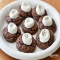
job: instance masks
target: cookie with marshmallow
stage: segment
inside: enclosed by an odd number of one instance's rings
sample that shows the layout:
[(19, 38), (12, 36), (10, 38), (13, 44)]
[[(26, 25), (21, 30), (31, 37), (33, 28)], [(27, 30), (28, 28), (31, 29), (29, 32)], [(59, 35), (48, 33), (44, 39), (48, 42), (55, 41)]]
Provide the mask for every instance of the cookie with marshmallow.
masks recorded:
[(17, 49), (22, 52), (29, 53), (35, 52), (34, 51), (36, 47), (36, 42), (32, 35), (29, 33), (23, 33), (25, 34), (21, 35), (17, 38), (16, 45)]
[(30, 17), (27, 17), (22, 23), (22, 28), (23, 32), (27, 33), (34, 34), (37, 32), (38, 28), (38, 26), (34, 19)]
[(47, 15), (47, 13), (43, 6), (39, 4), (37, 6), (32, 9), (32, 15), (35, 20), (38, 21), (40, 17)]
[(12, 23), (7, 24), (9, 25), (7, 26), (3, 29), (3, 37), (4, 37), (6, 41), (11, 43), (15, 42), (19, 35), (21, 35), (21, 31), (20, 30), (15, 24), (11, 22)]
[(42, 29), (44, 28), (52, 30), (54, 33), (56, 30), (56, 25), (54, 19), (50, 16), (46, 15), (46, 16), (40, 18), (39, 21), (39, 28)]
[(23, 18), (23, 17), (19, 15), (19, 13), (17, 9), (12, 9), (9, 13), (6, 18), (6, 22), (8, 23), (12, 22), (16, 24), (17, 25), (18, 25), (22, 22)]
[(47, 29), (41, 29), (43, 30), (39, 30), (36, 36), (36, 41), (37, 45), (39, 48), (44, 50), (45, 49), (46, 49), (53, 44), (54, 40), (54, 34), (51, 30)]
[(18, 10), (21, 16), (26, 17), (30, 16), (31, 18), (32, 14), (32, 9), (31, 5), (27, 2), (23, 2), (19, 7)]

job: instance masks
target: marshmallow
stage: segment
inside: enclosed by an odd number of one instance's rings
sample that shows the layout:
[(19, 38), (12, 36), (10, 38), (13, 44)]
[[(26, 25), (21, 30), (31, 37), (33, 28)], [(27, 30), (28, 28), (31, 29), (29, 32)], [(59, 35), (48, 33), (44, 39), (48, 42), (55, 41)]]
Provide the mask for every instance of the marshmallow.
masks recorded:
[(45, 14), (45, 10), (43, 6), (39, 5), (37, 5), (36, 9), (36, 13), (39, 15), (44, 15)]
[(29, 33), (24, 33), (22, 36), (22, 40), (24, 44), (29, 45), (31, 45), (32, 41), (32, 35)]
[(39, 38), (42, 43), (48, 42), (50, 38), (50, 33), (48, 29), (42, 29), (41, 33), (39, 34)]
[(25, 12), (29, 12), (31, 9), (31, 5), (30, 7), (29, 3), (25, 2), (23, 2), (21, 6), (21, 9)]
[(17, 18), (19, 13), (18, 12), (16, 9), (12, 9), (9, 14), (10, 18), (15, 19)]
[(45, 25), (43, 26), (51, 26), (53, 21), (52, 22), (52, 18), (49, 16), (44, 16), (43, 21), (42, 19), (42, 23)]
[(26, 17), (24, 24), (26, 28), (30, 28), (34, 26), (34, 19), (29, 17), (27, 19)]
[(18, 33), (17, 32), (17, 26), (13, 23), (9, 23), (8, 26), (8, 32), (12, 34)]

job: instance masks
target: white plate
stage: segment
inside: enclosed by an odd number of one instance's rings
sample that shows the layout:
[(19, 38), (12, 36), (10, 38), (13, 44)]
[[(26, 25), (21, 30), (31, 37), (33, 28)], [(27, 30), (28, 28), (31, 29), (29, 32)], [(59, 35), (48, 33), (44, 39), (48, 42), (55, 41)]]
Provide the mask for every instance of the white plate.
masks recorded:
[[(60, 21), (60, 19), (59, 14), (55, 8), (54, 8), (50, 5), (42, 1), (36, 0), (21, 0), (19, 1), (15, 1), (9, 4), (2, 9), (0, 15), (1, 13), (0, 20), (0, 35), (1, 33), (0, 38), (0, 43), (1, 41), (0, 45), (1, 43), (1, 49), (7, 54), (15, 58), (20, 59), (25, 59), (23, 60), (27, 59), (25, 60), (31, 59), (29, 60), (34, 59), (41, 59), (46, 57), (55, 52), (59, 47), (59, 42), (60, 36), (59, 38), (60, 34), (59, 36), (60, 32), (59, 29), (60, 31), (60, 25), (59, 27)], [(5, 20), (5, 17), (9, 12), (12, 8), (16, 8), (16, 10), (18, 6), (23, 2), (25, 1), (29, 2), (32, 6), (33, 7), (37, 5), (38, 4), (39, 4), (43, 5), (46, 10), (47, 10), (49, 16), (50, 15), (55, 21), (57, 26), (57, 30), (55, 34), (55, 40), (53, 44), (48, 48), (44, 50), (42, 50), (37, 47), (36, 48), (35, 52), (33, 53), (24, 53), (17, 50), (16, 45), (15, 43), (10, 43), (6, 42), (2, 35), (2, 31), (3, 29), (7, 24)]]

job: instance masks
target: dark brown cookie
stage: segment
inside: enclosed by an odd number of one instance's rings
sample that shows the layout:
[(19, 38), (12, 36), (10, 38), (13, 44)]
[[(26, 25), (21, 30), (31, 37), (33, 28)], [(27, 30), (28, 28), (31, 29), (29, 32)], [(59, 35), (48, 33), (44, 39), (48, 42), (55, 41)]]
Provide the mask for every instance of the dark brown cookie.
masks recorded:
[(32, 17), (32, 8), (30, 12), (26, 12), (22, 11), (21, 6), (19, 6), (18, 9), (20, 15), (25, 18), (28, 17)]
[(52, 45), (52, 44), (54, 41), (54, 33), (50, 30), (49, 29), (50, 34), (50, 38), (48, 42), (44, 43), (41, 42), (39, 38), (39, 34), (41, 33), (41, 29), (40, 32), (39, 30), (36, 36), (36, 42), (38, 47), (42, 49), (45, 49)]
[(23, 19), (24, 18), (19, 15), (18, 18), (14, 19), (11, 19), (8, 14), (6, 17), (6, 22), (8, 23), (12, 22), (16, 24), (17, 25), (19, 25), (22, 21)]
[(32, 35), (36, 33), (38, 29), (38, 26), (36, 22), (34, 22), (34, 26), (31, 28), (26, 28), (24, 24), (24, 20), (22, 23), (22, 28), (23, 32), (32, 34)]
[(26, 53), (30, 53), (34, 52), (34, 51), (36, 47), (36, 42), (34, 38), (32, 38), (32, 42), (31, 45), (27, 45), (23, 43), (22, 39), (22, 35), (21, 35), (17, 38), (16, 42), (16, 46), (18, 50)]
[(20, 29), (18, 27), (17, 32), (16, 34), (10, 34), (8, 31), (7, 27), (6, 26), (3, 30), (3, 36), (6, 40), (6, 41), (11, 43), (15, 42), (18, 37), (21, 33)]
[(45, 14), (41, 16), (39, 16), (36, 12), (36, 7), (32, 9), (32, 14), (33, 18), (37, 21), (39, 21), (39, 18), (43, 16), (47, 15), (47, 13), (45, 9)]
[(52, 18), (53, 22), (51, 26), (44, 26), (42, 22), (43, 17), (42, 16), (39, 20), (39, 24), (38, 24), (40, 29), (43, 29), (44, 28), (52, 30), (54, 33), (56, 30), (56, 25), (54, 20)]

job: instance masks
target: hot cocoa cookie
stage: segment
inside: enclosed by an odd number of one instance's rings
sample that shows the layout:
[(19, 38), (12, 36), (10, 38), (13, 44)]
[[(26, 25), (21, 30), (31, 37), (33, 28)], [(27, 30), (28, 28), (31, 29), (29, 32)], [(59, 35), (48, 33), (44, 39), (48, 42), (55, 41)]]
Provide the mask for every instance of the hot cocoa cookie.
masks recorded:
[(29, 3), (25, 2), (24, 1), (21, 5), (21, 6), (18, 7), (19, 14), (23, 17), (27, 18), (25, 17), (31, 17), (32, 15), (32, 9)]
[(43, 29), (39, 31), (38, 32), (36, 36), (36, 42), (38, 47), (42, 49), (45, 49), (52, 45), (52, 44), (54, 41), (54, 34), (51, 30)]
[(19, 51), (27, 53), (30, 53), (34, 52), (34, 51), (36, 47), (36, 43), (35, 39), (31, 36), (30, 35), (29, 33), (25, 33), (22, 35), (20, 35), (16, 41), (16, 46)]
[(41, 17), (39, 20), (39, 28), (42, 29), (44, 28), (52, 30), (54, 33), (56, 30), (56, 25), (54, 19), (53, 19), (49, 16), (43, 16), (45, 17)]
[(18, 25), (22, 22), (23, 18), (23, 17), (19, 15), (18, 11), (16, 9), (12, 9), (8, 15), (6, 17), (6, 22), (8, 23), (12, 22), (16, 24), (17, 25)]
[(32, 14), (33, 18), (37, 21), (39, 21), (39, 18), (43, 16), (47, 15), (47, 13), (45, 9), (43, 9), (45, 8), (40, 5), (37, 5), (37, 7), (34, 7), (32, 10)]
[[(4, 37), (6, 41), (11, 43), (15, 42), (18, 37), (21, 33), (20, 29), (18, 27), (16, 32), (16, 30), (11, 31), (13, 30), (11, 29), (15, 29), (15, 27), (9, 26), (11, 27), (10, 30), (8, 26), (4, 28), (3, 31), (3, 37)], [(9, 22), (9, 24), (10, 24), (10, 23)]]
[(34, 34), (36, 33), (38, 29), (38, 25), (37, 24), (34, 20), (35, 19), (29, 17), (25, 19), (26, 20), (22, 22), (22, 28), (23, 32), (27, 33)]

